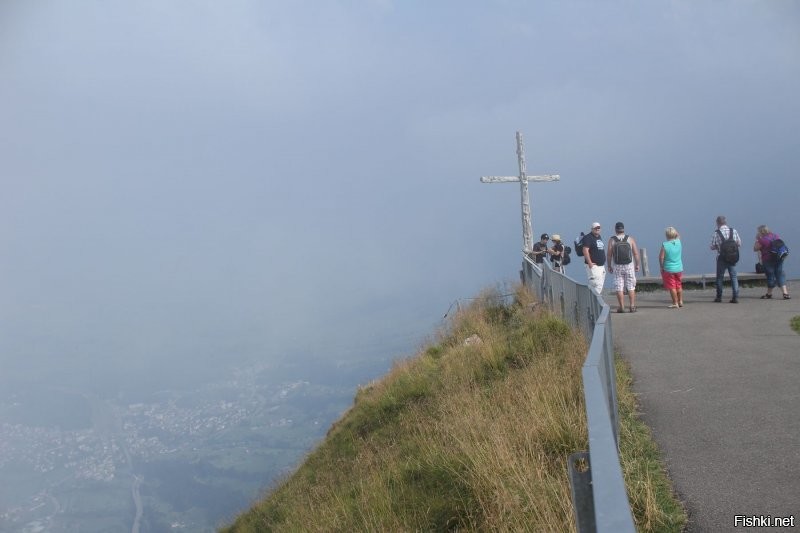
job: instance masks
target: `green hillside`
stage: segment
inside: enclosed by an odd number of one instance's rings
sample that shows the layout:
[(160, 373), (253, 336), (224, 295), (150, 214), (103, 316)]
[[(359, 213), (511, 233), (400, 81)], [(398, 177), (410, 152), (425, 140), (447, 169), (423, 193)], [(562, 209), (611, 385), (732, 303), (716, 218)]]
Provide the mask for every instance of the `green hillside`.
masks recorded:
[[(414, 357), (397, 363), (387, 376), (359, 390), (352, 408), (330, 429), (326, 438), (289, 477), (223, 531), (232, 532), (295, 531), (575, 531), (566, 458), (573, 452), (587, 449), (587, 432), (580, 375), (587, 348), (583, 337), (558, 318), (536, 305), (531, 294), (519, 287), (513, 302), (506, 304), (491, 290), (456, 316), (435, 342)], [(634, 419), (635, 405), (626, 368), (618, 363), (623, 469), (639, 531), (680, 531), (687, 520), (679, 503), (674, 499), (646, 427)]]

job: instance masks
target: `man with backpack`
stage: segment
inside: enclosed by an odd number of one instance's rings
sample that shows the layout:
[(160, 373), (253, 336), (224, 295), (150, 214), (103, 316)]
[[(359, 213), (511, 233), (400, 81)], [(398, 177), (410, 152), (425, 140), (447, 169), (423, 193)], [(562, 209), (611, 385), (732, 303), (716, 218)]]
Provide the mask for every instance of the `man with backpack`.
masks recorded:
[(722, 301), (723, 283), (725, 271), (727, 270), (731, 279), (732, 295), (731, 303), (738, 303), (738, 294), (739, 290), (737, 274), (735, 266), (738, 262), (739, 258), (739, 248), (741, 245), (741, 240), (737, 231), (727, 225), (726, 217), (721, 215), (716, 218), (717, 228), (714, 233), (711, 240), (710, 249), (717, 252), (716, 269), (716, 297), (714, 302), (718, 303)]
[(607, 247), (607, 256), (608, 272), (614, 274), (614, 284), (618, 302), (617, 313), (624, 313), (624, 296), (623, 291), (627, 290), (629, 298), (630, 312), (636, 312), (635, 290), (636, 286), (636, 274), (639, 270), (640, 262), (638, 248), (633, 237), (625, 233), (623, 222), (617, 222), (615, 226), (615, 235), (609, 239)]
[(569, 247), (565, 247), (561, 241), (561, 237), (557, 234), (553, 234), (551, 239), (553, 243), (551, 250), (550, 260), (551, 260), (553, 270), (565, 274), (565, 267), (570, 261), (569, 253), (570, 251)]

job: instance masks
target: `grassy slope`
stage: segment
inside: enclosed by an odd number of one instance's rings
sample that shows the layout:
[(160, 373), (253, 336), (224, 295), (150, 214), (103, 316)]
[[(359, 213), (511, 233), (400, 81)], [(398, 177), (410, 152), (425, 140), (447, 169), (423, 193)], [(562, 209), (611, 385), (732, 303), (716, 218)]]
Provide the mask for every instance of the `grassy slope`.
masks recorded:
[[(570, 453), (587, 448), (586, 427), (579, 371), (586, 353), (586, 343), (561, 320), (544, 311), (536, 311), (529, 294), (519, 289), (514, 305), (503, 306), (491, 294), (460, 314), (434, 344), (415, 357), (398, 363), (386, 377), (360, 390), (351, 409), (332, 427), (325, 440), (290, 477), (225, 530), (232, 532), (278, 531), (405, 531), (432, 530), (571, 531), (575, 529), (566, 462)], [(621, 403), (623, 464), (637, 524), (641, 531), (680, 531), (686, 519), (679, 505), (674, 501), (647, 429), (635, 421), (635, 401), (626, 388), (619, 393)], [(623, 365), (618, 368), (622, 388), (630, 381)], [(475, 334), (482, 342), (467, 346), (464, 341)]]

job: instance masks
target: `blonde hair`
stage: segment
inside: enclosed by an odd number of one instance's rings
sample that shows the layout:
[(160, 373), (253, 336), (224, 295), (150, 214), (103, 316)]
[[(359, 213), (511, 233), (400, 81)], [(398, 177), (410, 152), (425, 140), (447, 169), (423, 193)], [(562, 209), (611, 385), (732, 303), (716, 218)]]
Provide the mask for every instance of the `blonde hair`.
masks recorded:
[(766, 235), (770, 233), (770, 229), (765, 225), (762, 225), (758, 226), (757, 231), (759, 235)]
[(672, 240), (678, 237), (678, 235), (679, 235), (677, 231), (674, 227), (670, 226), (671, 227), (667, 227), (665, 231), (665, 235), (668, 240)]

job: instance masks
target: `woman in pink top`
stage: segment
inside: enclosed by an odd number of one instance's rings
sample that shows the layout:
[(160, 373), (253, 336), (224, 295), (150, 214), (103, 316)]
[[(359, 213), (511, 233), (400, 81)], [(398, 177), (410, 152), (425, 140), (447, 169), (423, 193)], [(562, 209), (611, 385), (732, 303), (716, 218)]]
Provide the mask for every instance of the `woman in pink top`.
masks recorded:
[(761, 261), (764, 267), (767, 280), (767, 293), (760, 298), (763, 299), (771, 299), (773, 289), (776, 285), (781, 287), (784, 299), (790, 298), (786, 284), (785, 274), (783, 270), (783, 261), (776, 259), (775, 255), (771, 251), (771, 245), (773, 241), (779, 238), (777, 234), (772, 233), (766, 225), (760, 225), (757, 229), (756, 239), (753, 250), (761, 253)]

